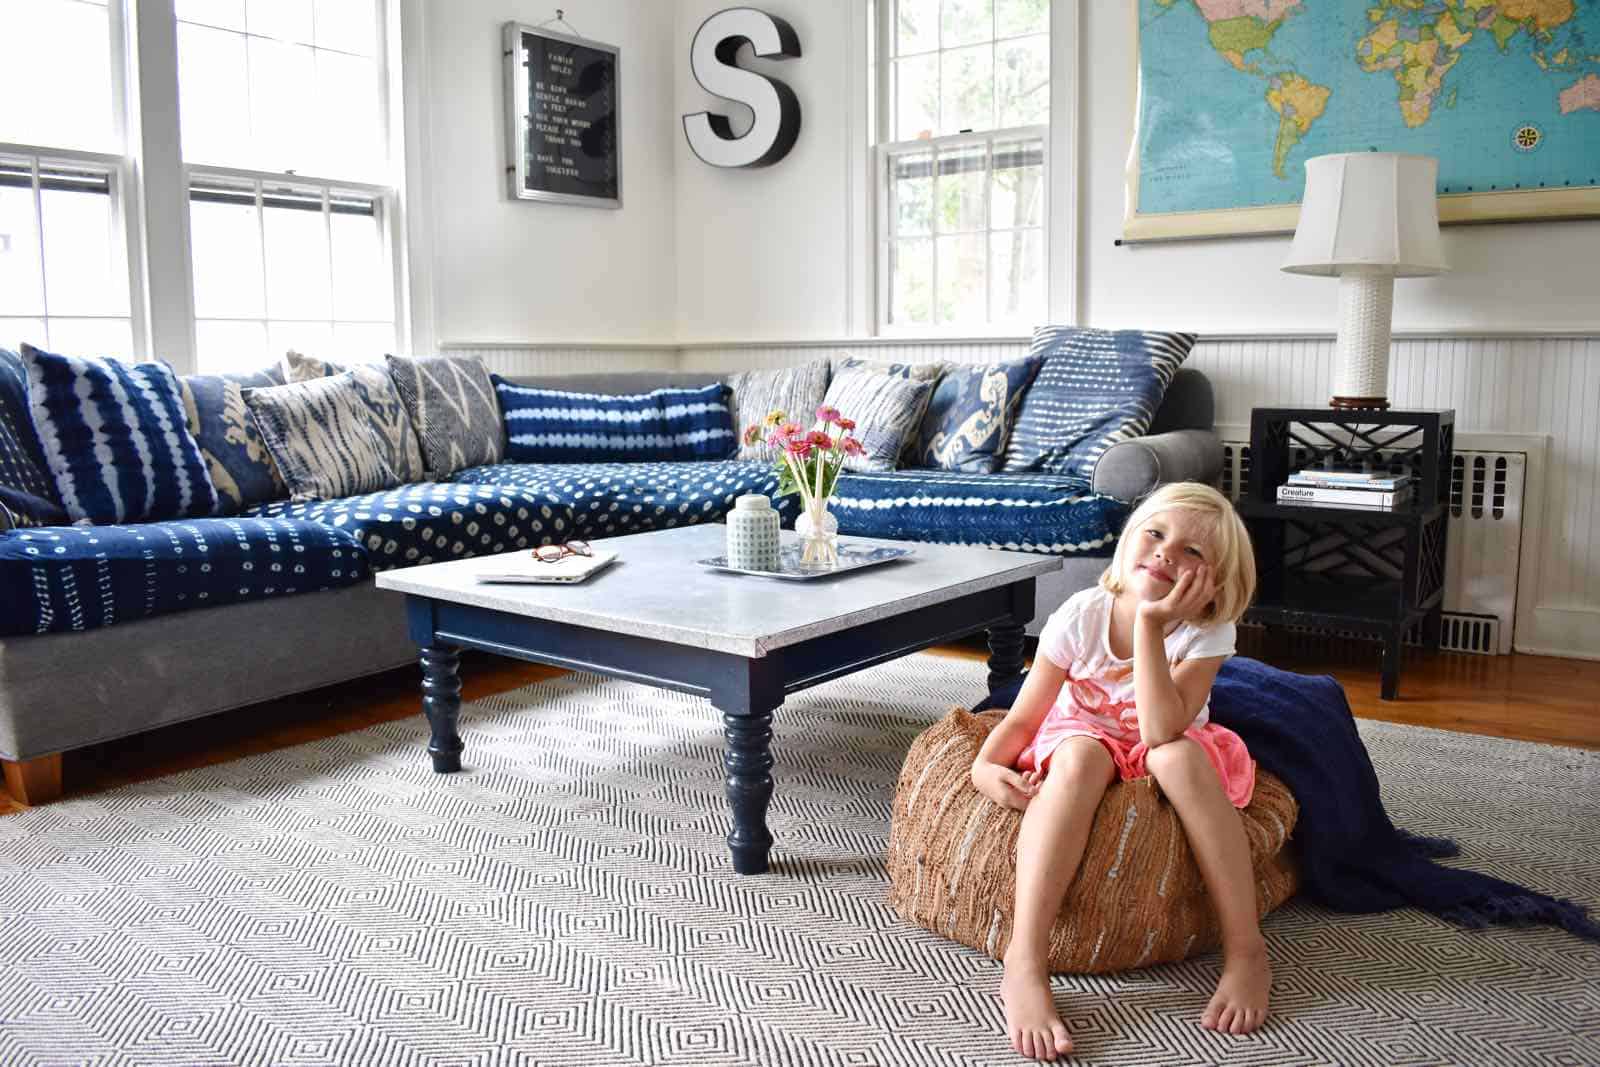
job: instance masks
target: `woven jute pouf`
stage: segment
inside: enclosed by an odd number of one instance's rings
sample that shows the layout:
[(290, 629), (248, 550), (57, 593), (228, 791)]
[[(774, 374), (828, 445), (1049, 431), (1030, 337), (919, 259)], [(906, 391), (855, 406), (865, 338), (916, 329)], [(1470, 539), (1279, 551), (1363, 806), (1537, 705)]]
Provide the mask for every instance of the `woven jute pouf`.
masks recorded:
[[(891, 905), (909, 921), (1000, 960), (1009, 944), (1014, 905), (1016, 844), (1023, 813), (990, 801), (971, 785), (970, 765), (1001, 712), (976, 716), (957, 708), (918, 737), (908, 753), (895, 793), (888, 859)], [(1220, 944), (1219, 924), (1178, 816), (1152, 778), (1111, 784), (1096, 814), (1080, 870), (1070, 886), (1050, 936), (1050, 964), (1053, 972), (1103, 973), (1181, 960)], [(1251, 853), (1259, 915), (1264, 915), (1295, 893), (1299, 877), (1284, 847), (1297, 818), (1297, 804), (1282, 781), (1258, 769), (1252, 802), (1242, 813)]]

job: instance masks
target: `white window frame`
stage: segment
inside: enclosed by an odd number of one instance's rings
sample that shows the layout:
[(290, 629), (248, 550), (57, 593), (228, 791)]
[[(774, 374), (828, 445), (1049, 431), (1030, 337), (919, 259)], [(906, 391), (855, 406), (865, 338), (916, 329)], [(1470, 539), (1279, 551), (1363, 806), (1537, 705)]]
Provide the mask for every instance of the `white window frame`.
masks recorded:
[[(888, 322), (892, 302), (888, 264), (890, 244), (896, 239), (892, 231), (895, 219), (890, 204), (890, 169), (895, 157), (931, 153), (936, 161), (943, 152), (983, 144), (988, 161), (984, 195), (984, 226), (980, 229), (956, 231), (966, 235), (982, 235), (985, 241), (986, 318), (983, 327), (1002, 329), (1013, 324), (1011, 320), (996, 320), (993, 307), (994, 288), (992, 280), (993, 254), (992, 234), (1016, 232), (1014, 227), (994, 228), (990, 213), (994, 169), (992, 163), (994, 145), (1038, 140), (1042, 151), (1041, 174), (1044, 184), (1044, 200), (1048, 200), (1050, 138), (1048, 125), (1002, 128), (984, 133), (958, 134), (927, 139), (877, 144), (877, 262), (885, 266), (877, 272), (878, 333), (888, 335), (932, 333), (941, 335), (970, 324), (899, 324)], [(935, 302), (938, 294), (938, 237), (950, 235), (941, 233), (935, 203), (932, 229), (926, 238), (912, 237), (904, 240), (931, 240), (934, 250), (930, 287)], [(1042, 266), (1048, 291), (1050, 219), (1042, 204), (1040, 231), (1045, 259)]]
[[(129, 77), (130, 51), (126, 4), (133, 0), (107, 0), (107, 61), (111, 67), (113, 131), (122, 150), (116, 154), (23, 143), (0, 143), (0, 156), (30, 163), (33, 173), (35, 221), (42, 242), (46, 239), (39, 196), (39, 170), (56, 166), (103, 171), (108, 175), (112, 211), (123, 246), (116, 251), (126, 267), (133, 359), (146, 359), (150, 348), (144, 300), (145, 285), (140, 252), (141, 247), (137, 175), (131, 146)], [(49, 302), (47, 288), (44, 294), (44, 318), (48, 332)], [(60, 318), (124, 318), (120, 316), (66, 315)]]
[(403, 95), (400, 91), (400, 0), (373, 0), (378, 37), (377, 52), (383, 63), (380, 91), (391, 184), (376, 185), (296, 172), (265, 172), (186, 163), (182, 157), (178, 88), (177, 19), (173, 0), (110, 0), (114, 24), (127, 16), (132, 32), (126, 35), (126, 68), (134, 77), (117, 76), (121, 83), (138, 87), (126, 94), (125, 136), (137, 191), (138, 255), (128, 254), (138, 288), (134, 308), (145, 308), (145, 331), (135, 330), (135, 346), (142, 358), (163, 357), (180, 375), (198, 372), (189, 194), (192, 183), (211, 179), (321, 188), (335, 195), (347, 190), (381, 200), (392, 277), (396, 346), (402, 352), (413, 352), (406, 247)]
[[(348, 195), (372, 200), (381, 225), (385, 254), (395, 275), (392, 298), (397, 347), (402, 340), (400, 290), (400, 264), (396, 249), (403, 236), (398, 227), (395, 190), (388, 186), (223, 167), (187, 166), (186, 199), (190, 197), (197, 184), (203, 187), (209, 182), (232, 186), (249, 185), (254, 197), (264, 283), (267, 276), (266, 251), (268, 244), (264, 201), (281, 192), (321, 197), (323, 220), (330, 221), (330, 201)], [(260, 323), (268, 329), (273, 322), (319, 322), (323, 320), (290, 319), (270, 316), (271, 307), (263, 304), (269, 314), (261, 317), (220, 317), (195, 315), (192, 321)], [(338, 323), (374, 323), (378, 320), (342, 319), (333, 315), (330, 302), (330, 328)], [(330, 282), (332, 275), (333, 238), (329, 232)], [(347, 360), (335, 353), (333, 358), (342, 364)]]
[[(853, 49), (849, 69), (866, 73), (862, 85), (846, 80), (851, 102), (850, 190), (847, 226), (852, 237), (846, 268), (851, 335), (950, 340), (1016, 340), (1029, 334), (996, 332), (1005, 326), (975, 332), (966, 324), (909, 327), (888, 324), (889, 298), (886, 232), (888, 191), (884, 150), (932, 143), (888, 141), (893, 122), (891, 85), (894, 0), (855, 0), (849, 22), (860, 47)], [(1050, 121), (1047, 127), (1009, 127), (972, 135), (954, 134), (934, 141), (966, 137), (1014, 137), (1021, 131), (1046, 128), (1043, 219), (1045, 236), (1046, 318), (1050, 324), (1077, 324), (1080, 309), (1078, 262), (1079, 211), (1077, 158), (1079, 53), (1081, 17), (1079, 0), (1050, 0)]]
[(34, 220), (38, 237), (38, 251), (43, 269), (43, 247), (49, 237), (45, 230), (42, 208), (41, 173), (58, 168), (104, 174), (107, 178), (109, 199), (115, 231), (120, 235), (120, 247), (113, 249), (125, 267), (128, 289), (128, 315), (51, 314), (47, 276), (41, 279), (46, 337), (40, 340), (50, 349), (49, 324), (51, 318), (117, 321), (127, 320), (130, 324), (133, 350), (130, 355), (137, 358), (141, 353), (145, 327), (140, 298), (142, 279), (138, 276), (132, 251), (138, 247), (138, 231), (134, 213), (128, 210), (133, 171), (126, 156), (78, 150), (49, 148), (0, 142), (0, 160), (29, 168), (31, 172)]

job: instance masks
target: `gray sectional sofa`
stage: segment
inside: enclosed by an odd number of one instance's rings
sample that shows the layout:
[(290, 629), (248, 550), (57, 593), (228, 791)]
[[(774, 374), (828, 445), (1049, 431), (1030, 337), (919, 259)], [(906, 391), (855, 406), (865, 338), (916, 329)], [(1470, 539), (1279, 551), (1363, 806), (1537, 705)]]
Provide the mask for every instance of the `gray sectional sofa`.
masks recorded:
[[(179, 612), (77, 632), (0, 637), (0, 755), (9, 789), (29, 804), (59, 795), (61, 752), (414, 663), (417, 652), (408, 638), (401, 598), (364, 579), (348, 587)], [(1203, 373), (1187, 368), (1177, 372), (1148, 436), (1118, 444), (1104, 455), (1095, 471), (1092, 493), (1107, 519), (1124, 517), (1129, 503), (1163, 482), (1184, 480), (1216, 481), (1221, 469), (1221, 445), (1213, 430), (1212, 390)], [(430, 499), (480, 500), (509, 481), (500, 504), (568, 517), (565, 535), (599, 537), (610, 531), (593, 520), (605, 495), (660, 500), (673, 491), (670, 471), (649, 471), (632, 478), (627, 464), (583, 465), (587, 500), (562, 499), (577, 472), (526, 465), (504, 465), (456, 474), (457, 485), (432, 487)], [(1038, 585), (1038, 613), (1030, 632), (1069, 595), (1095, 581), (1111, 551), (1110, 540), (1085, 548), (1043, 536), (1035, 543), (995, 542), (980, 530), (986, 515), (981, 478), (1000, 486), (1008, 475), (967, 475), (960, 487), (977, 532), (942, 522), (937, 507), (907, 508), (891, 527), (863, 525), (869, 517), (880, 525), (891, 512), (883, 506), (838, 507), (842, 535), (893, 535), (912, 540), (977, 543), (1062, 554), (1067, 566)], [(370, 554), (370, 570), (431, 559), (404, 550), (380, 524), (410, 499), (398, 491), (330, 505), (276, 505), (260, 510), (264, 516), (286, 515), (338, 525)], [(520, 384), (609, 393), (640, 392), (665, 386), (705, 384), (713, 375), (687, 372), (636, 373), (514, 379)], [(655, 507), (659, 525), (720, 520), (734, 491), (773, 491), (753, 464), (729, 464), (718, 476), (717, 490), (696, 510)], [(950, 495), (950, 482), (929, 481), (935, 471), (901, 470), (852, 486), (842, 478), (839, 496), (883, 491)], [(1071, 502), (1042, 477), (1021, 489), (1049, 508)]]

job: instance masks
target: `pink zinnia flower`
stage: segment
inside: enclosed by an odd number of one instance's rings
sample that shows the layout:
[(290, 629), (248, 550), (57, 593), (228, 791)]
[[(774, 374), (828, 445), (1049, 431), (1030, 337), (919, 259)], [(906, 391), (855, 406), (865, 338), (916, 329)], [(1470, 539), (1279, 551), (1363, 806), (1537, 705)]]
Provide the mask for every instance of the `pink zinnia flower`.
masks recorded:
[(827, 405), (823, 405), (818, 408), (816, 412), (817, 418), (825, 423), (836, 423), (841, 419), (841, 414), (837, 408)]
[(841, 418), (835, 420), (837, 426), (843, 431), (848, 432), (854, 430), (857, 424), (854, 420)]
[(787, 436), (791, 436), (800, 435), (804, 432), (802, 427), (792, 422), (784, 422), (780, 428), (780, 432), (784, 433)]
[(845, 437), (840, 441), (840, 446), (846, 455), (854, 456), (862, 454), (865, 450), (860, 441), (853, 437)]
[(808, 457), (812, 449), (811, 442), (804, 437), (794, 436), (788, 438), (783, 446), (788, 453), (799, 459), (804, 459)]
[(775, 449), (782, 450), (786, 448), (790, 439), (790, 435), (786, 433), (780, 428), (773, 431), (767, 438), (767, 444)]
[(831, 450), (833, 447), (833, 439), (823, 431), (811, 431), (807, 436), (807, 440), (814, 446), (822, 450)]
[(761, 432), (761, 426), (753, 424), (746, 428), (742, 437), (743, 443), (747, 446), (754, 446), (760, 438)]

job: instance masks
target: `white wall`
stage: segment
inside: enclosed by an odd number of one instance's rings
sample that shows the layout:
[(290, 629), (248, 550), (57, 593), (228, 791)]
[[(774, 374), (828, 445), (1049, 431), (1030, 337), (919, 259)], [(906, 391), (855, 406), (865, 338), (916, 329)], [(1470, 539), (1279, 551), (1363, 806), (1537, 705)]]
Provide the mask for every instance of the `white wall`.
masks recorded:
[(622, 207), (616, 210), (512, 200), (507, 195), (500, 28), (508, 21), (538, 24), (554, 17), (554, 4), (529, 0), (415, 0), (407, 7), (408, 130), (411, 194), (423, 233), (413, 235), (414, 272), (422, 276), (417, 317), (432, 322), (418, 330), (418, 346), (490, 344), (515, 341), (661, 343), (674, 332), (676, 260), (673, 142), (678, 139), (672, 94), (674, 15), (672, 0), (587, 0), (564, 8), (578, 34), (619, 47)]
[(802, 56), (785, 60), (761, 60), (742, 48), (739, 63), (788, 84), (800, 101), (801, 127), (797, 143), (785, 158), (765, 168), (717, 168), (701, 162), (689, 148), (681, 127), (681, 115), (706, 110), (730, 115), (738, 132), (747, 127), (749, 109), (706, 93), (696, 81), (687, 61), (693, 35), (706, 18), (730, 5), (722, 0), (679, 0), (671, 42), (662, 44), (672, 68), (676, 104), (673, 129), (677, 184), (677, 340), (774, 340), (845, 335), (851, 332), (849, 213), (851, 93), (861, 89), (865, 71), (852, 71), (851, 0), (766, 0), (758, 8), (791, 24), (799, 39)]

